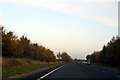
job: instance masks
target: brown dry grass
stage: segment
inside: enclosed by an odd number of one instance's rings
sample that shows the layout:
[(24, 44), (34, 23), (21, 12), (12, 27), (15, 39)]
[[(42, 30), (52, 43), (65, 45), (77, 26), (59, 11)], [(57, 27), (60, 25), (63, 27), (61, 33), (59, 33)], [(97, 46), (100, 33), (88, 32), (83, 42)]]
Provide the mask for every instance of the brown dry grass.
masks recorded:
[(37, 60), (33, 60), (24, 58), (11, 58), (3, 57), (2, 60), (2, 64), (3, 68), (5, 66), (18, 66), (31, 65), (38, 64), (42, 64), (45, 63)]
[(0, 57), (0, 67), (2, 67), (2, 57)]

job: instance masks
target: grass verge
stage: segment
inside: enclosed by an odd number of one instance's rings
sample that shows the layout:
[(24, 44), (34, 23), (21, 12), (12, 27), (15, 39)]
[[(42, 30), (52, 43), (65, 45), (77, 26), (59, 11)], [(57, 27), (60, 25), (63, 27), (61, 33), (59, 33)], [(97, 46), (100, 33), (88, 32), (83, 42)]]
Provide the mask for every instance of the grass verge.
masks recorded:
[(16, 75), (24, 73), (31, 72), (35, 70), (36, 70), (50, 66), (56, 65), (59, 63), (46, 64), (48, 63), (44, 63), (42, 64), (31, 65), (19, 66), (7, 66), (2, 68), (2, 76), (3, 78)]

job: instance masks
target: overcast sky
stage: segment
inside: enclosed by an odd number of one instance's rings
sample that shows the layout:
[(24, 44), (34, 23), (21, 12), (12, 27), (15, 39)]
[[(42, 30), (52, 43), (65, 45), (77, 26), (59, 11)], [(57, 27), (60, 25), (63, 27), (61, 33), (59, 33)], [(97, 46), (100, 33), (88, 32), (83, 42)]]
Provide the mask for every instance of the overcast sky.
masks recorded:
[(19, 36), (26, 35), (32, 42), (36, 42), (48, 48), (49, 48), (55, 52), (55, 54), (59, 52), (64, 51), (68, 52), (73, 58), (85, 58), (86, 55), (98, 50), (101, 50), (103, 45), (105, 45), (110, 41), (112, 37), (117, 35), (118, 25), (118, 0), (106, 0), (102, 1), (98, 0), (0, 0), (0, 24), (4, 26), (9, 32), (9, 30), (13, 31)]

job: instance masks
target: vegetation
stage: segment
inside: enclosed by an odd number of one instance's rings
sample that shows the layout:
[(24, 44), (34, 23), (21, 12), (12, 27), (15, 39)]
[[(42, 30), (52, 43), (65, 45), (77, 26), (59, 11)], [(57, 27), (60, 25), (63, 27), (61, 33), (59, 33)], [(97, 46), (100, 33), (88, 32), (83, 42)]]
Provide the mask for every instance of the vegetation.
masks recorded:
[[(42, 64), (47, 62), (42, 62), (38, 60), (35, 60), (27, 58), (21, 58), (7, 57), (2, 57), (2, 67), (6, 67), (11, 66), (9, 67), (15, 66), (13, 67), (17, 66), (16, 67), (20, 66), (24, 66), (27, 65), (25, 66), (31, 65)], [(55, 63), (54, 61), (53, 63)], [(51, 62), (50, 61), (50, 63), (51, 63)]]
[(59, 60), (59, 61), (66, 62), (73, 62), (73, 59), (67, 54), (69, 53), (64, 52), (63, 51), (61, 55), (60, 52), (57, 54), (57, 56)]
[(40, 63), (42, 64), (31, 65), (17, 66), (7, 66), (2, 68), (2, 69), (3, 74), (2, 72), (3, 76), (2, 75), (3, 78), (16, 75), (19, 74), (30, 72), (40, 69), (46, 67), (50, 66), (57, 65), (57, 63), (52, 64), (51, 62), (50, 64), (44, 63)]
[(114, 66), (120, 66), (120, 38), (118, 37), (115, 38), (114, 36), (110, 42), (108, 42), (108, 44), (106, 46), (104, 45), (101, 51), (93, 51), (95, 52), (90, 55), (87, 55), (86, 58), (88, 58), (92, 61), (90, 62), (99, 63), (106, 64)]
[(7, 32), (6, 31), (4, 28), (5, 27), (0, 27), (0, 30), (2, 34), (2, 56), (5, 57), (10, 57), (23, 58), (27, 58), (36, 60), (45, 61), (49, 63), (50, 62), (54, 62), (56, 59), (54, 54), (52, 50), (51, 52), (51, 50), (46, 48), (41, 45), (36, 44), (38, 43), (33, 43), (26, 37), (24, 35), (19, 38), (11, 31)]

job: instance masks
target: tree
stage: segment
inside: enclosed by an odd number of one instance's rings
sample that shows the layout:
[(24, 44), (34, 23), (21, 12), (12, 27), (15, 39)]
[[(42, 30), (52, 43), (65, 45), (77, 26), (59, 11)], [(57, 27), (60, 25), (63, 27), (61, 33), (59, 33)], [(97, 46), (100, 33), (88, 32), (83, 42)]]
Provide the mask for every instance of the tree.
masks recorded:
[(90, 55), (89, 54), (86, 56), (87, 62), (90, 58)]
[(50, 61), (54, 62), (52, 61), (56, 61), (56, 58), (53, 51), (49, 49), (48, 49), (41, 45), (41, 46), (36, 43), (31, 43), (31, 41), (26, 37), (24, 35), (18, 39), (18, 38), (12, 31), (6, 32), (7, 31), (3, 28), (5, 27), (0, 27), (0, 31), (1, 29), (0, 33), (2, 33), (2, 52), (4, 57), (17, 57), (22, 58), (22, 57), (27, 58), (43, 61), (45, 61), (49, 63)]
[(20, 37), (20, 47), (22, 50), (22, 56), (26, 57), (30, 57), (29, 51), (30, 49), (29, 45), (30, 47), (30, 40), (28, 40), (28, 38), (23, 35), (24, 36)]
[(3, 32), (2, 41), (3, 44), (2, 45), (3, 52), (3, 56), (14, 56), (15, 55), (14, 50), (15, 52), (16, 46), (14, 45), (16, 42), (17, 38), (12, 31), (9, 31), (9, 32), (5, 34)]
[(116, 38), (114, 37), (110, 40), (106, 46), (104, 45), (101, 51), (95, 52), (90, 55), (91, 61), (94, 62), (98, 63), (107, 64), (114, 66), (119, 66), (120, 64), (120, 38), (117, 36)]
[(57, 55), (58, 61), (61, 61), (61, 54), (60, 51)]
[(65, 52), (64, 51), (61, 55), (62, 61), (65, 62), (73, 62), (73, 59)]

